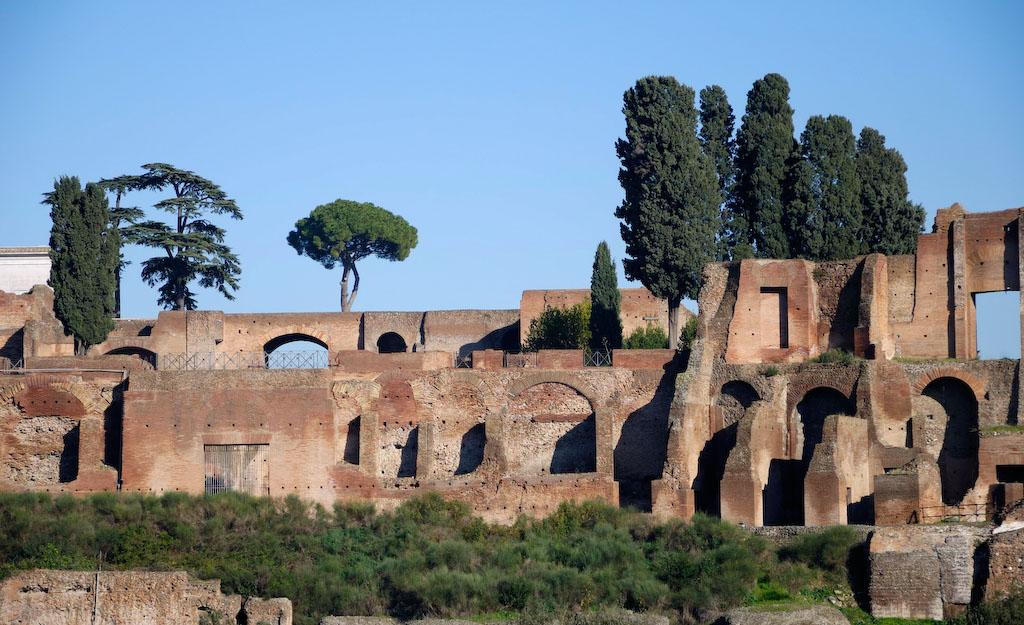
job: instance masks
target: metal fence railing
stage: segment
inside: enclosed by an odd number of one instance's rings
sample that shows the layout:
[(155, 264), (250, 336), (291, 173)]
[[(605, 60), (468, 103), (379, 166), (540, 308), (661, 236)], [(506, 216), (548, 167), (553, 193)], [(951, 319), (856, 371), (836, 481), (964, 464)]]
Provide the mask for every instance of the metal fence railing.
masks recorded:
[(322, 351), (276, 351), (268, 354), (260, 352), (193, 352), (173, 354), (161, 354), (158, 369), (186, 371), (197, 370), (276, 369), (311, 369), (328, 368), (328, 352)]
[(503, 366), (507, 368), (538, 368), (538, 352), (504, 352), (503, 361)]
[(21, 359), (12, 361), (12, 360), (6, 357), (0, 357), (0, 373), (21, 373), (24, 369), (24, 361)]
[(612, 352), (609, 350), (599, 350), (595, 351), (585, 350), (583, 355), (584, 363), (584, 367), (599, 367), (612, 366)]
[(963, 504), (951, 506), (947, 505), (931, 506), (921, 506), (920, 511), (920, 523), (930, 523), (944, 521), (978, 522), (991, 520), (997, 512), (993, 503), (980, 503), (978, 504)]
[(455, 354), (454, 359), (454, 367), (457, 369), (461, 368), (472, 369), (473, 365), (472, 353), (464, 355)]

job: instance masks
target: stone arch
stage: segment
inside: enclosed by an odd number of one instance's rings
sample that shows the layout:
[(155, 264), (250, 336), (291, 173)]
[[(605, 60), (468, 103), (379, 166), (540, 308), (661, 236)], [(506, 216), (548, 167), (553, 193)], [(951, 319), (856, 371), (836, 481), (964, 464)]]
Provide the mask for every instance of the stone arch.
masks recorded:
[(698, 470), (694, 483), (696, 508), (708, 514), (721, 515), (721, 482), (724, 476), (726, 462), (736, 443), (739, 421), (753, 403), (761, 399), (761, 395), (749, 381), (734, 378), (723, 383), (712, 399), (713, 416), (717, 430), (711, 433), (711, 437), (705, 444), (698, 458)]
[(510, 385), (507, 392), (508, 399), (512, 399), (533, 386), (545, 383), (556, 383), (570, 387), (588, 400), (593, 410), (598, 411), (598, 393), (590, 384), (568, 372), (560, 371), (546, 371), (527, 375), (520, 378)]
[(441, 371), (430, 379), (418, 380), (413, 386), (414, 395), (420, 404), (427, 406), (430, 417), (429, 424), (432, 434), (431, 439), (433, 460), (431, 469), (436, 475), (457, 476), (471, 473), (483, 464), (488, 437), (486, 421), (499, 411), (493, 394), (481, 377), (471, 371), (451, 369)]
[(822, 440), (826, 418), (835, 414), (854, 416), (856, 412), (856, 403), (850, 395), (835, 385), (819, 380), (803, 384), (797, 400), (789, 399), (794, 402), (788, 414), (789, 427), (788, 448), (788, 458), (775, 458), (770, 461), (768, 478), (762, 494), (764, 525), (802, 525), (804, 521), (804, 483), (816, 446)]
[(940, 378), (955, 378), (970, 388), (974, 395), (976, 401), (986, 396), (986, 384), (982, 380), (972, 373), (963, 369), (946, 365), (933, 368), (921, 375), (914, 381), (912, 388), (915, 395), (921, 395), (927, 386), (932, 382)]
[(404, 337), (400, 334), (396, 332), (391, 331), (383, 333), (379, 336), (376, 342), (377, 353), (404, 353), (409, 351), (408, 345)]
[(135, 356), (144, 362), (149, 364), (155, 369), (157, 362), (157, 354), (145, 347), (130, 345), (123, 345), (109, 350), (103, 355), (124, 355)]
[(923, 421), (914, 428), (918, 431), (931, 431), (933, 438), (941, 437), (942, 442), (937, 454), (943, 504), (956, 506), (973, 487), (977, 479), (979, 470), (978, 401), (974, 389), (965, 381), (958, 377), (942, 376), (931, 380), (925, 387), (915, 405), (915, 416)]
[(372, 409), (363, 428), (371, 428), (370, 418), (374, 419), (372, 426), (377, 430), (367, 439), (371, 444), (375, 443), (377, 456), (377, 476), (386, 479), (420, 477), (423, 468), (419, 466), (419, 446), (421, 437), (420, 410), (412, 383), (414, 379), (409, 373), (395, 370), (382, 373), (373, 380), (379, 387), (378, 396), (371, 401)]
[(69, 483), (77, 479), (80, 471), (80, 456), (82, 420), (102, 410), (110, 401), (110, 397), (102, 392), (91, 394), (65, 378), (46, 375), (34, 376), (0, 390), (0, 400), (18, 406), (18, 417), (0, 422), (0, 445), (4, 462), (0, 467), (0, 480), (28, 487), (35, 485)]
[(264, 342), (262, 348), (263, 354), (268, 354), (285, 345), (292, 342), (301, 341), (311, 342), (316, 344), (325, 349), (329, 349), (327, 341), (320, 337), (306, 332), (288, 332), (286, 333), (278, 333), (272, 338)]
[[(504, 465), (509, 471), (527, 477), (563, 473), (582, 473), (611, 470), (611, 416), (606, 408), (597, 401), (597, 393), (590, 385), (571, 375), (556, 371), (527, 375), (512, 384), (507, 393), (509, 400), (503, 408), (501, 416), (501, 457)], [(558, 392), (537, 398), (539, 405), (516, 407), (516, 402), (524, 400), (523, 395), (542, 385), (551, 385), (567, 389), (573, 393), (559, 397)], [(546, 413), (550, 409), (562, 411), (555, 413)], [(581, 405), (574, 397), (582, 399)]]

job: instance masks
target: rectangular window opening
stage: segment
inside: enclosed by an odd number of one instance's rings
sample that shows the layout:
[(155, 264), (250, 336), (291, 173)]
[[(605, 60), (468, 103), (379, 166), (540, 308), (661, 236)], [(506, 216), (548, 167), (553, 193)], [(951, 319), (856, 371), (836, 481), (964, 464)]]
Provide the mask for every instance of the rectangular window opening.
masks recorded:
[(269, 495), (269, 444), (230, 444), (228, 445), (204, 445), (205, 477), (205, 493), (212, 494), (231, 491), (247, 493), (253, 495)]
[(786, 287), (760, 287), (760, 326), (763, 348), (774, 349), (785, 349), (789, 348), (788, 337), (788, 295)]
[(996, 474), (997, 482), (1002, 483), (1024, 483), (1024, 465), (996, 465)]
[(1021, 331), (1019, 291), (981, 292), (973, 294), (976, 313), (976, 342), (978, 359), (1021, 359)]

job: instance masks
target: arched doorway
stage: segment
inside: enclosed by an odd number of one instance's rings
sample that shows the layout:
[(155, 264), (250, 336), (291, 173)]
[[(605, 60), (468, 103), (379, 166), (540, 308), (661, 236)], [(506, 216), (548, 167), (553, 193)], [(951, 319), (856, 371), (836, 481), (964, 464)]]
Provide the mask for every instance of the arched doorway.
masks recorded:
[(756, 390), (745, 381), (735, 380), (725, 383), (713, 400), (716, 419), (720, 419), (720, 428), (705, 445), (698, 460), (698, 474), (695, 483), (695, 504), (697, 509), (709, 514), (721, 516), (721, 483), (729, 454), (735, 445), (738, 423), (750, 406), (761, 398)]
[(775, 459), (771, 461), (768, 482), (764, 489), (763, 506), (764, 525), (804, 525), (804, 482), (816, 445), (821, 442), (826, 418), (833, 415), (854, 416), (857, 407), (845, 394), (831, 387), (817, 387), (808, 391), (796, 406), (792, 417), (796, 438), (791, 460)]
[(320, 339), (304, 333), (289, 333), (269, 340), (263, 347), (264, 359), (267, 369), (309, 369), (328, 368), (328, 345)]
[(544, 382), (528, 387), (512, 399), (505, 412), (506, 421), (505, 446), (512, 474), (527, 477), (555, 474), (592, 472), (596, 470), (597, 450), (595, 413), (589, 399), (573, 387), (557, 382)]
[(978, 475), (978, 404), (974, 392), (964, 381), (951, 377), (941, 377), (932, 381), (925, 387), (917, 404), (916, 411), (924, 420), (925, 424), (942, 432), (942, 443), (937, 456), (941, 481), (943, 503), (947, 505), (957, 505), (974, 485)]
[(407, 345), (403, 337), (397, 333), (393, 332), (387, 332), (379, 337), (377, 341), (377, 351), (380, 353), (403, 353), (407, 351)]

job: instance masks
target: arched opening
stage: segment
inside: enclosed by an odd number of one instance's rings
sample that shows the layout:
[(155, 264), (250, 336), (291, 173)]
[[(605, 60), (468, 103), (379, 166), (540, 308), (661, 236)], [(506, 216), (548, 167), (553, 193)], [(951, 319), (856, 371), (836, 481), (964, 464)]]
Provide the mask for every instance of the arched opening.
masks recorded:
[(152, 368), (156, 367), (157, 358), (155, 353), (149, 350), (140, 347), (128, 346), (114, 349), (107, 352), (103, 355), (124, 355), (135, 356), (144, 362), (149, 364)]
[(825, 419), (832, 415), (854, 416), (856, 408), (847, 396), (834, 388), (818, 387), (807, 392), (797, 405), (793, 416), (796, 438), (796, 448), (791, 460), (775, 459), (770, 462), (768, 482), (765, 487), (763, 499), (764, 525), (802, 525), (804, 521), (804, 480), (816, 446), (822, 439)]
[(265, 364), (268, 369), (319, 369), (328, 367), (328, 345), (320, 339), (304, 333), (290, 333), (272, 339), (265, 343), (263, 349)]
[(482, 463), (486, 441), (485, 422), (487, 410), (481, 390), (472, 384), (464, 383), (454, 383), (438, 395), (432, 406), (432, 411), (436, 428), (434, 443), (437, 453), (434, 462), (434, 468), (437, 473), (443, 475), (461, 475), (471, 473)]
[(978, 402), (971, 388), (961, 380), (950, 377), (940, 377), (930, 382), (922, 392), (917, 408), (925, 426), (941, 432), (942, 443), (938, 453), (938, 461), (942, 490), (942, 502), (947, 505), (959, 504), (968, 491), (973, 487), (978, 475)]
[(738, 423), (750, 406), (761, 398), (756, 390), (746, 382), (735, 380), (724, 384), (714, 399), (713, 403), (716, 425), (720, 428), (705, 445), (698, 460), (698, 474), (695, 480), (695, 504), (698, 510), (714, 515), (721, 516), (720, 488), (727, 459), (736, 442)]
[(403, 353), (407, 351), (407, 345), (403, 337), (397, 333), (393, 332), (387, 332), (379, 337), (377, 341), (377, 351), (380, 353)]
[(511, 401), (506, 411), (506, 451), (512, 473), (523, 476), (592, 472), (596, 470), (596, 432), (594, 411), (589, 400), (575, 389), (562, 383), (545, 382), (527, 388)]

